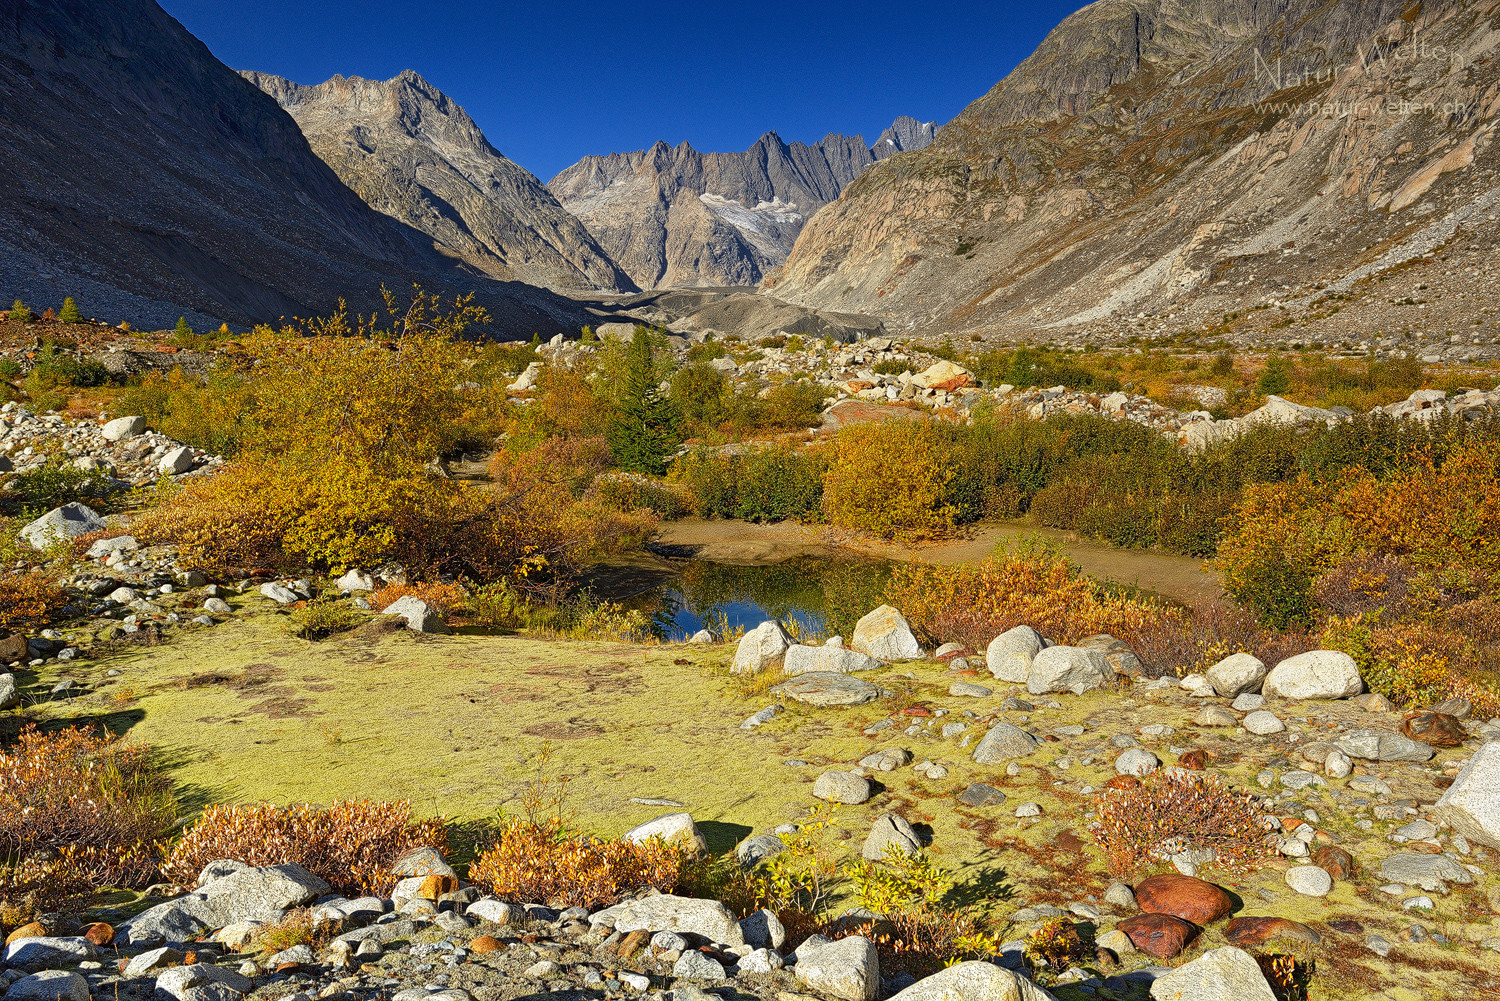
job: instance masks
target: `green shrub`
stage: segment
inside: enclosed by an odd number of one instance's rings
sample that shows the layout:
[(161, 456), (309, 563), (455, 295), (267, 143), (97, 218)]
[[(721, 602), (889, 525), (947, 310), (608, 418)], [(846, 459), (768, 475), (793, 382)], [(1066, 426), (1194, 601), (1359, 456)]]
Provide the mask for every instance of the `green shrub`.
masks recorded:
[(872, 370), (876, 375), (894, 376), (910, 370), (910, 362), (906, 359), (890, 358), (881, 360), (873, 366)]
[(1273, 354), (1267, 358), (1265, 367), (1257, 379), (1256, 388), (1261, 395), (1284, 395), (1291, 388), (1291, 364), (1284, 356)]
[(726, 380), (722, 374), (705, 362), (694, 361), (675, 372), (670, 382), (670, 397), (682, 415), (687, 427), (699, 433), (714, 429), (730, 415), (725, 394)]
[(21, 300), (16, 299), (9, 313), (9, 317), (13, 322), (28, 323), (34, 319), (34, 314)]
[(47, 343), (38, 354), (27, 382), (34, 381), (39, 387), (50, 388), (61, 386), (80, 387), (95, 387), (105, 385), (111, 379), (108, 370), (99, 362), (92, 359), (80, 359), (58, 348), (57, 344)]
[(822, 498), (822, 478), (827, 465), (820, 455), (797, 452), (788, 448), (770, 448), (741, 458), (735, 476), (736, 495), (733, 516), (749, 521), (814, 520), (818, 517)]
[(61, 458), (51, 457), (43, 466), (14, 476), (10, 482), (10, 491), (20, 499), (23, 512), (34, 516), (61, 505), (85, 498), (96, 492), (102, 481), (99, 474), (78, 469), (64, 463)]
[(74, 324), (83, 322), (83, 318), (73, 297), (66, 297), (57, 316), (58, 320), (63, 323)]
[(687, 350), (686, 358), (689, 363), (708, 362), (727, 355), (728, 351), (722, 344), (712, 341), (707, 341), (693, 345)]
[(9, 380), (17, 377), (23, 372), (20, 364), (13, 359), (9, 358), (0, 358), (0, 377)]

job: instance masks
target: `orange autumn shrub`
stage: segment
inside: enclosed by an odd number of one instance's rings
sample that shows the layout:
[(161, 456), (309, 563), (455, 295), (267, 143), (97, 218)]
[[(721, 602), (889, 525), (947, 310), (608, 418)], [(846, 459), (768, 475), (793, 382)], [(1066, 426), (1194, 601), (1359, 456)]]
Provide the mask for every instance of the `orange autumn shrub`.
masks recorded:
[(1254, 794), (1229, 789), (1215, 774), (1176, 771), (1155, 774), (1141, 781), (1105, 788), (1094, 797), (1098, 819), (1088, 830), (1104, 855), (1111, 872), (1124, 875), (1143, 865), (1162, 864), (1169, 856), (1190, 847), (1212, 849), (1216, 854), (1215, 865), (1230, 870), (1245, 870), (1254, 860), (1275, 852), (1262, 842), (1266, 831), (1262, 819), (1262, 811)]
[(409, 801), (335, 801), (327, 808), (300, 804), (284, 807), (266, 803), (246, 806), (214, 805), (176, 843), (161, 870), (164, 876), (184, 886), (193, 886), (206, 863), (222, 858), (260, 867), (296, 862), (345, 893), (388, 893), (396, 881), (389, 868), (407, 852), (426, 846), (445, 851), (448, 842), (444, 819), (412, 820)]
[(957, 640), (981, 651), (995, 636), (1017, 625), (1029, 625), (1056, 643), (1070, 643), (1092, 634), (1108, 633), (1127, 641), (1158, 624), (1171, 613), (1151, 601), (1114, 592), (1082, 573), (1079, 567), (1055, 548), (1029, 544), (1012, 550), (1002, 549), (978, 564), (940, 565), (917, 562), (895, 565), (885, 592), (887, 601), (901, 610), (911, 624), (932, 640)]
[(70, 728), (45, 733), (29, 724), (0, 756), (0, 885), (9, 884), (9, 893), (24, 884), (53, 882), (49, 892), (68, 894), (79, 887), (142, 886), (154, 880), (157, 870), (156, 840), (171, 825), (176, 811), (169, 783), (154, 766), (145, 747), (123, 743), (104, 731)]
[(466, 596), (461, 588), (451, 583), (434, 582), (422, 584), (389, 584), (372, 593), (369, 598), (370, 606), (377, 611), (383, 611), (402, 597), (411, 596), (425, 602), (440, 614), (447, 614), (466, 603)]
[(499, 843), (479, 855), (469, 869), (469, 879), (483, 890), (511, 900), (593, 908), (612, 905), (627, 895), (650, 887), (666, 893), (677, 887), (689, 856), (683, 848), (653, 838), (641, 843), (568, 833), (552, 822), (540, 824), (515, 817), (505, 826)]
[(68, 602), (66, 593), (53, 578), (41, 572), (32, 571), (0, 574), (0, 628), (13, 629), (35, 628), (44, 625), (54, 613)]

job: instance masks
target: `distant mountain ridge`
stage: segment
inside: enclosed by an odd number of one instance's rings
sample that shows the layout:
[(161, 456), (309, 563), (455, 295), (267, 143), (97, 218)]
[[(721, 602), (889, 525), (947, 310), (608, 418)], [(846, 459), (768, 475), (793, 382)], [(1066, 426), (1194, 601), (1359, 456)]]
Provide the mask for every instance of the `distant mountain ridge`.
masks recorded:
[[(685, 142), (673, 147), (660, 141), (647, 150), (586, 157), (555, 176), (546, 186), (564, 207), (577, 216), (620, 267), (642, 288), (685, 286), (739, 286), (755, 284), (785, 259), (806, 220), (879, 159), (861, 137), (833, 133), (814, 144), (786, 143), (774, 131), (765, 133), (749, 150), (739, 153), (701, 153)], [(883, 134), (887, 147), (930, 143), (931, 129), (904, 117)]]
[(54, 304), (71, 294), (92, 314), (167, 325), (183, 314), (242, 323), (327, 311), (344, 295), (355, 309), (378, 304), (377, 287), (420, 281), (436, 291), (477, 291), (502, 331), (520, 334), (575, 328), (588, 319), (572, 301), (519, 283), (497, 283), (432, 250), (431, 239), (368, 208), (312, 151), (296, 124), (275, 102), (216, 59), (209, 50), (151, 0), (47, 0), (7, 5), (0, 23), (0, 171), (6, 181), (0, 203), (0, 283), (7, 297)]
[(457, 103), (410, 69), (385, 82), (338, 75), (319, 85), (301, 85), (271, 74), (242, 70), (242, 75), (272, 97), (294, 118), (316, 154), (371, 207), (431, 236), (441, 250), (500, 280), (519, 280), (558, 290), (636, 291), (636, 287), (575, 217), (566, 211), (536, 177), (495, 150), (472, 119)]
[(932, 143), (936, 136), (937, 127), (935, 122), (921, 122), (909, 116), (899, 116), (879, 137), (871, 147), (871, 153), (875, 160), (883, 160), (897, 153), (924, 149)]

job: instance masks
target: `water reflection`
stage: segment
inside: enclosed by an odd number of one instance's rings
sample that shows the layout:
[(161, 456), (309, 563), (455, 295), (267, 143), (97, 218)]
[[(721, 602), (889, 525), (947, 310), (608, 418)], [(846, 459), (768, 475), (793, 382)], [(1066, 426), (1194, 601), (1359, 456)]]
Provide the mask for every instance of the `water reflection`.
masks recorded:
[(682, 641), (704, 627), (717, 633), (751, 628), (774, 617), (806, 641), (816, 641), (838, 632), (847, 636), (858, 617), (878, 605), (890, 567), (886, 562), (799, 557), (769, 565), (741, 565), (688, 560), (647, 568), (611, 568), (607, 578), (596, 578), (595, 592), (651, 614), (654, 634), (666, 641)]

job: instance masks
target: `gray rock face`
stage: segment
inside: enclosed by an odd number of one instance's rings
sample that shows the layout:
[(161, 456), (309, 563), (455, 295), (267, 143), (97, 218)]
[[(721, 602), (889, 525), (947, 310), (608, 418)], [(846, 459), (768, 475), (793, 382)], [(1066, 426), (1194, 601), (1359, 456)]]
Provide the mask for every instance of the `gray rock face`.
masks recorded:
[(1157, 978), (1151, 983), (1150, 996), (1157, 1001), (1274, 1001), (1276, 996), (1266, 981), (1255, 958), (1243, 950), (1232, 946), (1225, 946), (1208, 952), (1194, 960)]
[(191, 449), (185, 446), (179, 446), (165, 454), (157, 465), (160, 472), (167, 475), (175, 475), (185, 473), (191, 470), (196, 466), (197, 462)]
[(19, 537), (38, 550), (43, 550), (60, 541), (67, 541), (84, 534), (103, 530), (106, 526), (104, 519), (94, 510), (79, 502), (71, 502), (48, 512), (20, 529)]
[(873, 158), (878, 161), (900, 152), (924, 149), (931, 144), (936, 135), (937, 126), (935, 122), (920, 122), (912, 117), (903, 115), (896, 118), (890, 127), (884, 130), (871, 147), (870, 151)]
[(1117, 774), (1143, 777), (1156, 771), (1161, 763), (1156, 755), (1142, 748), (1131, 748), (1122, 753), (1116, 760), (1115, 767)]
[(746, 944), (759, 949), (763, 948), (780, 949), (786, 940), (785, 928), (774, 913), (768, 909), (762, 908), (741, 920), (740, 925)]
[(299, 599), (295, 592), (284, 586), (273, 582), (269, 582), (261, 585), (259, 591), (264, 597), (283, 605), (293, 603)]
[(861, 618), (858, 622), (851, 638), (850, 648), (881, 661), (897, 661), (919, 659), (925, 654), (912, 633), (908, 623), (902, 614), (892, 606), (882, 605)]
[(669, 844), (681, 844), (691, 849), (705, 851), (708, 845), (688, 812), (678, 812), (664, 815), (637, 826), (623, 836), (624, 840), (640, 843), (652, 838), (658, 838)]
[(1078, 692), (1098, 688), (1113, 681), (1115, 674), (1102, 652), (1076, 647), (1054, 646), (1041, 651), (1033, 659), (1027, 682), (1027, 692), (1036, 695), (1049, 693)]
[(236, 921), (278, 919), (286, 909), (303, 905), (332, 889), (325, 881), (295, 863), (269, 867), (243, 867), (200, 886), (198, 890), (155, 906), (117, 926), (117, 940), (133, 945), (149, 945), (163, 942), (177, 944), (192, 940), (205, 931), (219, 928)]
[(20, 695), (13, 673), (0, 674), (0, 711), (10, 709), (20, 704)]
[[(200, 329), (224, 320), (243, 325), (283, 316), (324, 316), (346, 294), (350, 311), (378, 309), (380, 282), (399, 290), (415, 279), (445, 296), (474, 289), (495, 320), (495, 333), (544, 336), (589, 322), (587, 311), (564, 297), (525, 285), (497, 282), (434, 250), (431, 239), (364, 204), (311, 150), (295, 123), (269, 98), (223, 64), (160, 7), (135, 0), (100, 0), (71, 7), (28, 4), (7, 20), (0, 45), (17, 60), (0, 84), (5, 130), (14, 142), (0, 153), (7, 195), (0, 209), (0, 256), (7, 264), (7, 293), (33, 302), (53, 302), (58, 289), (68, 289), (101, 318), (170, 327), (181, 314)], [(161, 58), (122, 58), (125, 53), (159, 53)], [(73, 136), (68, 144), (49, 144), (47, 136)], [(112, 150), (107, 164), (90, 151)]]
[(873, 701), (879, 697), (880, 689), (870, 683), (846, 674), (831, 672), (816, 672), (799, 676), (772, 688), (771, 692), (818, 707), (858, 705)]
[(427, 602), (412, 595), (404, 595), (385, 608), (383, 615), (401, 617), (412, 631), (426, 633), (445, 633), (449, 630), (437, 610), (431, 606)]
[(789, 676), (818, 672), (834, 672), (847, 673), (855, 671), (871, 670), (881, 666), (881, 662), (861, 652), (840, 647), (800, 645), (795, 644), (786, 649), (782, 671)]
[(1433, 892), (1446, 893), (1448, 881), (1463, 884), (1472, 883), (1474, 877), (1463, 865), (1444, 855), (1412, 854), (1399, 854), (1388, 858), (1381, 864), (1381, 875), (1386, 881), (1411, 885)]
[(47, 970), (23, 977), (12, 983), (4, 995), (5, 1001), (90, 1001), (90, 993), (86, 979), (75, 972), (59, 970)]
[(95, 948), (87, 939), (80, 937), (36, 937), (16, 939), (5, 946), (3, 952), (4, 963), (15, 968), (35, 970), (43, 967), (76, 963), (94, 956)]
[(778, 834), (761, 834), (748, 837), (736, 846), (736, 856), (743, 868), (751, 869), (762, 861), (784, 851), (786, 846)]
[(241, 994), (249, 992), (254, 986), (249, 979), (225, 968), (209, 964), (200, 963), (166, 970), (156, 980), (156, 989), (180, 1001), (191, 1001), (190, 993), (193, 989), (219, 986)]
[(1257, 710), (1246, 715), (1241, 723), (1248, 732), (1258, 735), (1266, 735), (1281, 732), (1286, 729), (1285, 725), (1280, 719), (1270, 712), (1265, 710)]
[(1266, 665), (1250, 653), (1240, 652), (1224, 658), (1207, 670), (1206, 679), (1220, 697), (1233, 699), (1244, 693), (1258, 693), (1268, 673)]
[[(700, 153), (684, 142), (673, 148), (661, 141), (645, 151), (586, 157), (554, 177), (547, 186), (565, 208), (577, 216), (611, 256), (640, 287), (752, 285), (785, 259), (804, 223), (876, 159), (861, 138), (831, 134), (815, 144), (785, 143), (772, 131), (744, 153)], [(920, 141), (920, 125), (906, 137), (914, 143)]]
[(1332, 877), (1325, 869), (1312, 865), (1293, 866), (1286, 872), (1285, 881), (1290, 888), (1302, 895), (1318, 897), (1326, 896), (1332, 889)]
[(387, 81), (337, 76), (317, 86), (305, 86), (268, 74), (249, 72), (242, 74), (272, 97), (294, 118), (315, 153), (369, 205), (431, 236), (437, 243), (482, 272), (501, 280), (517, 280), (554, 289), (599, 289), (618, 292), (635, 291), (635, 284), (618, 268), (579, 220), (565, 210), (536, 177), (495, 150), (463, 109), (419, 75), (408, 70)]
[(957, 963), (917, 982), (892, 997), (889, 1001), (1057, 1001), (1054, 995), (1023, 977), (994, 963), (976, 960)]
[(814, 934), (795, 951), (797, 961), (794, 971), (799, 983), (821, 995), (846, 1001), (874, 1001), (881, 984), (877, 952), (873, 943), (861, 936), (851, 936), (833, 941)]
[(1109, 666), (1116, 675), (1133, 678), (1143, 676), (1145, 672), (1144, 665), (1132, 649), (1123, 641), (1109, 634), (1095, 634), (1078, 641), (1077, 646), (1084, 649), (1095, 650), (1103, 654)]
[(1336, 741), (1338, 749), (1353, 758), (1381, 761), (1406, 761), (1423, 762), (1431, 759), (1436, 753), (1431, 747), (1392, 731), (1362, 729), (1350, 732)]
[(821, 774), (815, 782), (813, 795), (817, 798), (827, 801), (852, 805), (862, 803), (870, 798), (871, 791), (868, 779), (852, 772), (842, 771), (829, 771)]
[(142, 434), (147, 428), (147, 423), (145, 418), (141, 416), (124, 416), (106, 422), (101, 429), (101, 434), (107, 441), (121, 441)]
[(1030, 626), (1020, 625), (1004, 632), (991, 641), (986, 650), (985, 662), (990, 673), (998, 680), (1019, 684), (1027, 683), (1033, 658), (1043, 650), (1045, 645), (1042, 637)]
[(958, 800), (968, 806), (975, 807), (995, 806), (1003, 804), (1007, 798), (1004, 792), (992, 786), (982, 783), (973, 783), (957, 796)]
[(783, 666), (786, 653), (792, 644), (790, 638), (777, 621), (767, 620), (745, 634), (738, 645), (731, 667), (731, 672), (737, 674), (756, 674)]
[(1000, 764), (1015, 758), (1023, 757), (1033, 752), (1038, 744), (1037, 739), (1025, 731), (1005, 721), (999, 721), (989, 729), (974, 751), (973, 760), (980, 764)]
[(612, 928), (623, 933), (639, 930), (650, 931), (668, 931), (696, 935), (708, 941), (729, 945), (745, 945), (739, 922), (724, 904), (716, 900), (662, 894), (616, 905), (593, 914), (589, 919), (591, 925)]
[(1479, 747), (1436, 804), (1436, 810), (1453, 828), (1469, 840), (1500, 849), (1500, 741), (1491, 740)]
[(725, 968), (718, 961), (694, 949), (683, 953), (675, 963), (672, 972), (673, 978), (692, 980), (721, 980), (725, 978)]
[(1360, 694), (1364, 689), (1356, 664), (1350, 656), (1339, 651), (1317, 650), (1296, 655), (1280, 662), (1266, 675), (1260, 692), (1268, 697), (1282, 697), (1296, 700), (1348, 698)]
[(888, 848), (892, 846), (901, 852), (910, 855), (921, 849), (921, 845), (919, 837), (909, 823), (900, 815), (888, 813), (876, 819), (862, 847), (862, 857), (868, 860), (879, 861), (886, 859)]

